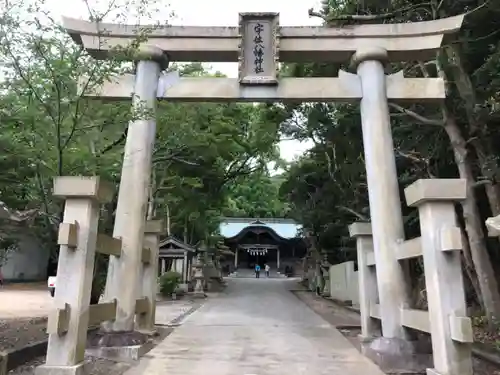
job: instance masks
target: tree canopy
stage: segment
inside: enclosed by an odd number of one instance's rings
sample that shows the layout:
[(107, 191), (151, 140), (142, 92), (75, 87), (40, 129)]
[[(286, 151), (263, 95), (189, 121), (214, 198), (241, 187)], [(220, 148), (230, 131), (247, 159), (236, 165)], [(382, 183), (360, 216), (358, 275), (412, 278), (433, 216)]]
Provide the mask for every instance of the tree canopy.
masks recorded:
[[(500, 201), (498, 155), (499, 84), (500, 32), (498, 17), (500, 10), (498, 2), (473, 0), (416, 2), (406, 1), (349, 1), (323, 0), (321, 9), (309, 11), (312, 16), (322, 18), (327, 27), (347, 27), (351, 24), (426, 21), (467, 13), (465, 24), (457, 39), (447, 41), (434, 60), (395, 64), (386, 67), (389, 74), (403, 70), (405, 77), (442, 77), (446, 84), (447, 98), (445, 102), (432, 105), (415, 104), (404, 106), (390, 102), (394, 148), (401, 190), (419, 178), (462, 178), (468, 181), (467, 199), (456, 209), (464, 237), (464, 265), (472, 293), (483, 306), (491, 323), (500, 313), (500, 296), (498, 288), (498, 240), (488, 240), (483, 223), (486, 217), (500, 214)], [(348, 239), (347, 226), (354, 221), (369, 220), (370, 216), (358, 105), (314, 103), (305, 103), (288, 107), (274, 106), (272, 115), (282, 118), (281, 131), (298, 139), (309, 139), (315, 143), (312, 149), (288, 169), (280, 194), (290, 201), (292, 215), (313, 231), (322, 246), (329, 249), (354, 248), (354, 243)], [(293, 64), (285, 67), (286, 74), (296, 76), (336, 76), (340, 68), (349, 69), (347, 64)], [(404, 211), (407, 235), (412, 238), (420, 233), (415, 210), (408, 209), (402, 200)]]
[[(264, 105), (225, 103), (177, 103), (159, 102), (157, 113), (157, 135), (153, 159), (154, 164), (148, 214), (150, 218), (168, 218), (170, 232), (193, 244), (215, 234), (222, 216), (267, 217), (294, 217), (317, 239), (318, 246), (329, 251), (337, 261), (353, 257), (354, 244), (348, 236), (347, 227), (351, 222), (370, 219), (362, 137), (358, 104), (305, 103)], [(418, 3), (404, 0), (383, 1), (323, 0), (321, 8), (310, 12), (311, 16), (322, 18), (326, 27), (348, 27), (352, 24), (426, 21), (467, 13), (466, 22), (457, 39), (448, 40), (433, 60), (391, 64), (387, 68), (388, 73), (403, 71), (406, 77), (442, 77), (446, 82), (447, 98), (443, 103), (402, 105), (390, 102), (394, 147), (401, 191), (418, 178), (462, 178), (468, 181), (467, 199), (457, 207), (457, 215), (464, 239), (463, 263), (468, 282), (470, 301), (483, 308), (491, 323), (500, 315), (499, 266), (499, 240), (487, 238), (483, 222), (487, 217), (500, 214), (500, 170), (498, 156), (500, 152), (500, 5), (494, 0), (444, 0)], [(127, 126), (132, 117), (129, 101), (110, 102), (86, 98), (84, 94), (110, 76), (131, 70), (133, 66), (117, 61), (96, 61), (74, 43), (43, 8), (41, 0), (15, 1), (0, 15), (0, 62), (3, 72), (0, 90), (0, 201), (29, 221), (44, 243), (57, 255), (56, 228), (61, 219), (61, 203), (51, 196), (52, 178), (64, 175), (98, 175), (118, 185)], [(282, 76), (337, 76), (339, 69), (349, 69), (347, 61), (343, 64), (287, 64), (282, 67)], [(314, 145), (304, 156), (285, 166), (279, 157), (278, 146), (281, 137), (310, 141)], [(200, 62), (169, 67), (186, 76), (222, 75), (210, 72)], [(417, 213), (402, 202), (408, 238), (419, 234)], [(128, 2), (125, 11), (111, 8), (99, 13), (89, 8), (89, 18), (98, 21), (111, 14), (120, 17), (132, 9)], [(112, 231), (116, 198), (103, 211), (101, 226), (106, 231)], [(281, 175), (271, 175), (269, 166), (273, 162), (285, 169)], [(144, 13), (148, 2), (141, 1), (134, 5), (134, 12)], [(84, 86), (76, 86), (86, 76)]]
[[(36, 211), (34, 228), (44, 243), (57, 255), (56, 230), (62, 215), (62, 203), (51, 196), (52, 178), (65, 175), (98, 175), (116, 184), (117, 192), (128, 122), (132, 119), (131, 104), (128, 100), (111, 102), (89, 98), (85, 95), (110, 76), (130, 71), (131, 65), (117, 61), (98, 61), (91, 57), (67, 35), (65, 31), (43, 9), (43, 1), (34, 0), (29, 2), (14, 1), (2, 15), (0, 57), (4, 71), (0, 93), (0, 144), (3, 152), (0, 161), (0, 200), (11, 210)], [(267, 172), (267, 165), (280, 157), (277, 147), (279, 123), (267, 120), (265, 108), (248, 104), (226, 103), (177, 103), (159, 102), (157, 112), (157, 135), (153, 158), (153, 175), (150, 193), (149, 218), (168, 218), (171, 232), (193, 244), (217, 232), (222, 215), (256, 215), (283, 214), (284, 208), (278, 203), (278, 186), (272, 183)], [(184, 76), (205, 76), (211, 74), (201, 63), (174, 64), (169, 67)], [(112, 232), (117, 195), (101, 217), (103, 230)], [(252, 211), (254, 206), (240, 194), (247, 194), (247, 199), (259, 199), (260, 211)], [(89, 8), (90, 18), (100, 20), (104, 15)], [(244, 187), (250, 184), (263, 194), (247, 192)], [(117, 8), (108, 8), (105, 13), (121, 14)], [(139, 11), (145, 7), (144, 1), (136, 4)]]

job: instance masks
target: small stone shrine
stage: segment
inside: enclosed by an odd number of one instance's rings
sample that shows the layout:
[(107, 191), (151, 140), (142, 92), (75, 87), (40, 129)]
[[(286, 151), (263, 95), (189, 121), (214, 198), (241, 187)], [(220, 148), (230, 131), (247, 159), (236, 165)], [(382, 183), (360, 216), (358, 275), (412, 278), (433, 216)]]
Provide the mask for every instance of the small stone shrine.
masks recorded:
[(173, 236), (169, 236), (159, 244), (160, 274), (161, 275), (167, 271), (175, 271), (182, 275), (182, 283), (180, 287), (186, 292), (190, 289), (189, 286), (192, 276), (192, 269), (193, 259), (196, 253), (196, 249)]

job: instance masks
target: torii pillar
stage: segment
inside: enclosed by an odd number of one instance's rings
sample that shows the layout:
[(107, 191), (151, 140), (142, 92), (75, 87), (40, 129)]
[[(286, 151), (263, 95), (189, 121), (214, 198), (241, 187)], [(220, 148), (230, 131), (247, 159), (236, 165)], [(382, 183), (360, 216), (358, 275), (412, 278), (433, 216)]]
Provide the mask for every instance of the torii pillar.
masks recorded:
[(406, 331), (400, 320), (400, 309), (410, 303), (406, 287), (405, 272), (396, 255), (398, 241), (404, 241), (405, 237), (392, 134), (389, 113), (384, 65), (388, 59), (388, 55), (385, 49), (377, 47), (367, 47), (357, 51), (353, 58), (360, 80), (363, 94), (360, 107), (368, 190), (375, 256), (377, 267), (377, 280), (381, 310), (382, 330), (383, 336), (390, 339), (397, 338), (402, 339), (406, 338)]
[[(161, 71), (167, 67), (168, 63), (166, 56), (162, 50), (148, 45), (142, 45), (136, 55), (136, 71), (134, 93), (132, 100), (135, 119), (129, 123), (121, 176), (113, 237), (122, 239), (122, 252), (120, 257), (110, 256), (105, 292), (104, 296), (105, 300), (117, 299), (117, 311), (115, 321), (102, 324), (105, 331), (112, 332), (133, 332), (136, 302), (140, 294), (140, 286), (139, 277), (142, 265), (141, 256), (143, 247), (148, 197), (148, 190), (152, 165), (152, 156), (156, 130), (155, 113), (158, 82)], [(122, 334), (117, 342), (111, 345), (129, 344)], [(132, 340), (134, 344), (142, 340), (139, 334), (132, 334)]]

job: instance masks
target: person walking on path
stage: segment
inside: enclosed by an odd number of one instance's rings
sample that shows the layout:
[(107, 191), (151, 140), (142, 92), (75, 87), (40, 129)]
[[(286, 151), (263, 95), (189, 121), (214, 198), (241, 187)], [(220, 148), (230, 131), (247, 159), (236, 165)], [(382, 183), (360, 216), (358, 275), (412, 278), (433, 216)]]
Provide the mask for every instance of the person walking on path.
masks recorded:
[(260, 278), (260, 271), (261, 269), (259, 264), (256, 264), (255, 266), (255, 270), (256, 278)]
[(265, 264), (265, 269), (266, 277), (268, 277), (269, 279), (270, 275), (270, 266), (267, 264)]

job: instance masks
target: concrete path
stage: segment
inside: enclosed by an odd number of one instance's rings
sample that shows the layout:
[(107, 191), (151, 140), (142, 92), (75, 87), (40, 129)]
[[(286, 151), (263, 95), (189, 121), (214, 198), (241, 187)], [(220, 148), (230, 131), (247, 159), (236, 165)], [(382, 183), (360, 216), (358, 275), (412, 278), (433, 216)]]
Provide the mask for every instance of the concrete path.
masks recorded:
[(198, 304), (191, 301), (179, 300), (177, 301), (169, 301), (157, 302), (155, 318), (155, 323), (158, 325), (162, 325), (166, 326), (177, 325), (178, 321), (183, 315), (187, 314), (198, 306)]
[(334, 374), (353, 375), (379, 375), (383, 374), (376, 366), (365, 358), (337, 331), (288, 291), (297, 282), (289, 279), (229, 279), (227, 290), (217, 298), (208, 300), (201, 308), (186, 318), (182, 325), (142, 359), (138, 366), (128, 371), (126, 375), (271, 375), (330, 375)]

